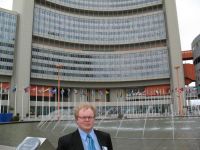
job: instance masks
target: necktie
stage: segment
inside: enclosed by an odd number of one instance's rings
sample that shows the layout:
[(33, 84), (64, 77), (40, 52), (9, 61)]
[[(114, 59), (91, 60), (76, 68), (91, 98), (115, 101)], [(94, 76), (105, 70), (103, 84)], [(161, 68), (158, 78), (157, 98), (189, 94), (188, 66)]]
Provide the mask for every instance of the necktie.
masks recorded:
[(94, 142), (91, 136), (89, 134), (87, 135), (88, 145), (88, 150), (96, 150), (95, 147)]

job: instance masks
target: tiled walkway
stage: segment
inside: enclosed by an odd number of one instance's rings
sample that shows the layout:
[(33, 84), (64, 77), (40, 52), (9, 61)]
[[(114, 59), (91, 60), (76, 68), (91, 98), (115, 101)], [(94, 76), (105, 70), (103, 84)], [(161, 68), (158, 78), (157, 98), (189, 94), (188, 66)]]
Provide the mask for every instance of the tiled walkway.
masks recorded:
[(0, 150), (16, 150), (16, 148), (15, 147), (11, 147), (2, 145), (0, 145)]

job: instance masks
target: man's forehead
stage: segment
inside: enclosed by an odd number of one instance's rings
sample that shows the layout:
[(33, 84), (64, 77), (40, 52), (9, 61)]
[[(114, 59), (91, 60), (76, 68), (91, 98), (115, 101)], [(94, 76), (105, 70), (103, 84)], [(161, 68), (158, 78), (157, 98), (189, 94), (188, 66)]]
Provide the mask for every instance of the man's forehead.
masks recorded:
[(91, 108), (81, 108), (79, 112), (81, 111), (84, 112), (90, 110), (93, 112)]

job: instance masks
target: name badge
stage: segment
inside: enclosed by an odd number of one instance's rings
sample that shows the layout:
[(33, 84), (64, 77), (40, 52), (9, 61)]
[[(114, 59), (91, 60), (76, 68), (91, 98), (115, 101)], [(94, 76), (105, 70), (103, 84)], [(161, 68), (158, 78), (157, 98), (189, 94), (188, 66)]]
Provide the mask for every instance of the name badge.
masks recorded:
[(109, 149), (105, 146), (102, 146), (102, 150), (107, 150)]

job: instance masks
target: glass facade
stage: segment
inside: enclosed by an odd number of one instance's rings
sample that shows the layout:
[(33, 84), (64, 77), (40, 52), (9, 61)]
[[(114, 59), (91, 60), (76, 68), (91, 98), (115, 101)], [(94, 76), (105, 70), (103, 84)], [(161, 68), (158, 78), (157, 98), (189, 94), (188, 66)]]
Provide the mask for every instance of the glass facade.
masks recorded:
[(138, 43), (166, 39), (166, 31), (164, 13), (162, 10), (140, 15), (127, 16), (121, 17), (101, 17), (83, 16), (66, 13), (52, 9), (43, 7), (44, 6), (35, 5), (34, 16), (33, 35), (39, 36), (52, 39), (67, 42), (87, 44), (110, 45), (128, 44), (133, 43)]
[[(48, 3), (36, 3), (34, 7), (33, 30), (34, 43), (32, 47), (32, 56), (31, 77), (36, 78), (51, 79), (56, 80), (58, 71), (56, 67), (57, 64), (62, 64), (62, 68), (60, 72), (61, 79), (67, 81), (107, 82), (120, 81), (133, 81), (157, 79), (169, 79), (170, 74), (168, 52), (168, 48), (166, 45), (167, 38), (165, 17), (163, 9), (150, 8), (154, 10), (130, 14), (119, 15), (109, 16), (95, 14), (95, 16), (91, 10), (91, 15), (82, 15), (80, 12), (66, 11), (67, 7), (78, 8), (83, 11), (88, 7), (92, 7), (96, 11), (102, 11), (104, 8), (104, 4), (111, 8), (107, 10), (122, 10), (129, 6), (134, 10), (136, 10), (140, 7), (147, 7), (150, 5), (161, 5), (163, 1), (157, 0), (138, 0), (132, 1), (128, 0), (122, 1), (115, 0), (109, 1), (92, 1), (88, 0), (84, 1), (78, 0), (74, 1), (68, 0), (49, 0)], [(68, 47), (59, 48), (61, 43), (68, 43)], [(147, 47), (143, 46), (142, 49), (140, 45), (145, 45), (146, 42)], [(159, 45), (160, 40), (165, 42)], [(60, 4), (57, 6), (52, 4), (54, 3)], [(134, 48), (136, 44), (138, 48)], [(99, 46), (98, 50), (94, 50)], [(88, 51), (85, 47), (89, 47)], [(92, 47), (95, 49), (91, 51)]]
[(149, 5), (160, 4), (162, 3), (162, 0), (83, 0), (85, 1), (81, 0), (46, 0), (57, 4), (58, 4), (73, 8), (86, 10), (101, 11), (114, 11), (127, 10), (136, 8), (145, 7)]
[(131, 51), (114, 53), (110, 52), (86, 52), (88, 51), (74, 52), (73, 50), (69, 51), (60, 51), (52, 47), (45, 48), (41, 45), (34, 45), (32, 51), (32, 72), (31, 76), (35, 78), (56, 79), (57, 71), (56, 64), (62, 64), (63, 66), (60, 72), (61, 77), (62, 75), (62, 80), (81, 81), (118, 81), (141, 80), (161, 78), (169, 78), (168, 52), (166, 47), (150, 49), (140, 52), (142, 51), (135, 52)]
[(14, 53), (15, 39), (16, 33), (17, 19), (17, 15), (12, 14), (6, 11), (2, 11), (4, 10), (0, 11), (0, 75), (12, 75), (13, 67)]

